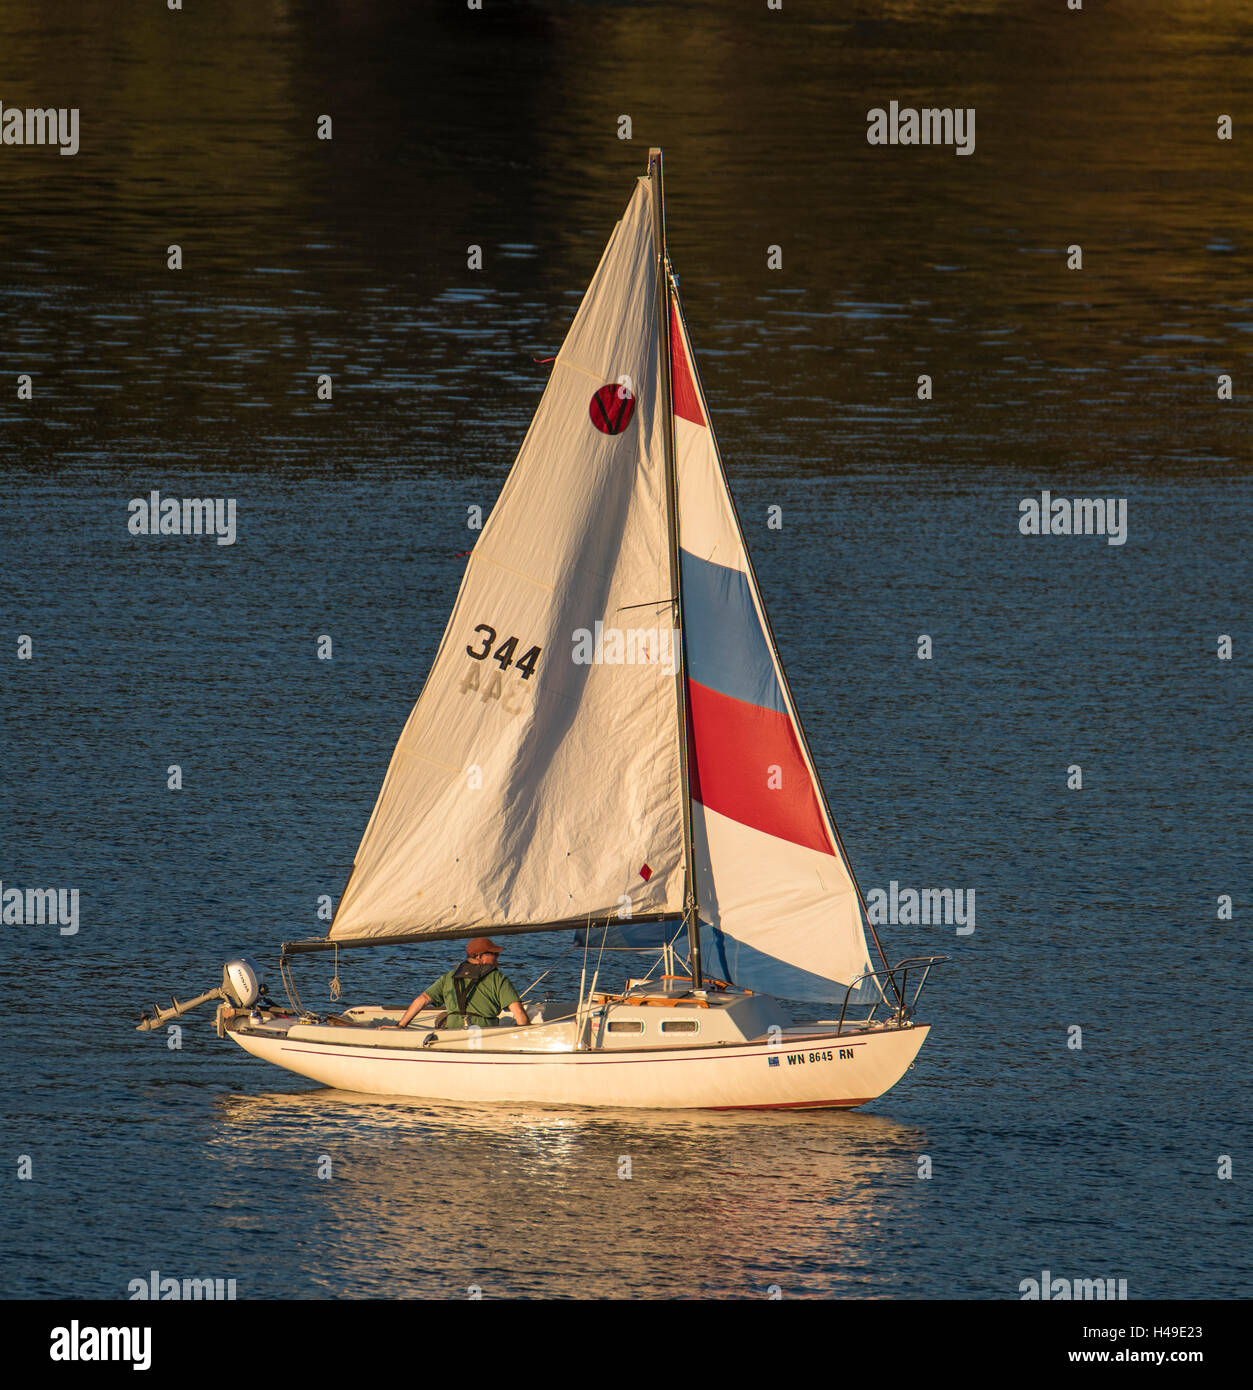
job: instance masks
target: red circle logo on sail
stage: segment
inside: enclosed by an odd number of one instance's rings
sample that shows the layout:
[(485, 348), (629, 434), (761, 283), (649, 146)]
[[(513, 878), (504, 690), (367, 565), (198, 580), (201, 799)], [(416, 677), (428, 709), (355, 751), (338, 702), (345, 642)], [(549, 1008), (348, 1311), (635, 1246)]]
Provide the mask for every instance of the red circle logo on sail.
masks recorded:
[(592, 397), (589, 407), (590, 419), (597, 429), (606, 434), (615, 435), (621, 433), (628, 425), (633, 415), (635, 402), (633, 396), (627, 387), (612, 383), (601, 387)]

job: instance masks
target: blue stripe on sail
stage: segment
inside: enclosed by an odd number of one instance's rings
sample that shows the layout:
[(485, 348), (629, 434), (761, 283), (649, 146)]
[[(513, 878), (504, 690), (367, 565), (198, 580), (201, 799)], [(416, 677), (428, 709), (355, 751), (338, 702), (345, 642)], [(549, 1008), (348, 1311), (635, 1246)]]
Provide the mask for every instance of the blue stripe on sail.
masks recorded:
[(596, 949), (601, 949), (603, 939), (604, 949), (659, 949), (686, 932), (682, 919), (675, 921), (645, 922), (617, 921), (611, 922), (606, 933), (604, 926), (575, 929), (574, 944), (579, 947), (586, 945)]
[[(704, 929), (712, 934), (718, 963), (726, 980), (748, 989), (786, 999), (843, 1004), (847, 985), (793, 966), (739, 941), (721, 929), (702, 922)], [(855, 991), (852, 1002), (856, 1000), (860, 991)]]
[(683, 627), (688, 678), (716, 692), (748, 704), (785, 713), (785, 707), (766, 638), (756, 612), (746, 573), (707, 561), (680, 550), (683, 609)]

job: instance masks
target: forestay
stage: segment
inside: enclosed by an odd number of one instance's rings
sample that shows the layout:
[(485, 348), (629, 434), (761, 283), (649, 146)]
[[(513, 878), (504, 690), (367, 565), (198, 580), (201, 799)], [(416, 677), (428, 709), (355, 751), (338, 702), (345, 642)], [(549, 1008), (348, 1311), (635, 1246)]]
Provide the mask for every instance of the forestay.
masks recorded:
[(428, 680), (399, 740), (330, 932), (331, 941), (557, 928), (629, 907), (634, 914), (681, 910), (684, 889), (678, 722), (673, 649), (651, 185), (642, 179), (602, 258), (559, 354), (525, 442), (473, 551)]

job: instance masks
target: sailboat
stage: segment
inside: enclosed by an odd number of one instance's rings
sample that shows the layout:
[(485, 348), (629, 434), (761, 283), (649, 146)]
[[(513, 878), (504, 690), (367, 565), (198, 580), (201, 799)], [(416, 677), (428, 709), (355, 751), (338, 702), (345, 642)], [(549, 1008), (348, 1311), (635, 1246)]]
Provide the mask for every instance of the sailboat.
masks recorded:
[[(852, 1108), (880, 1096), (902, 1078), (929, 1034), (914, 1009), (936, 957), (914, 957), (889, 968), (823, 793), (782, 668), (724, 472), (665, 243), (661, 151), (654, 148), (569, 330), (519, 454), (473, 550), (431, 671), (399, 739), (326, 938), (284, 943), (280, 963), (290, 1008), (270, 1000), (250, 959), (229, 962), (220, 988), (143, 1021), (149, 1030), (207, 998), (219, 998), (218, 1031), (255, 1056), (340, 1090), (456, 1101), (704, 1109)], [(448, 1028), (434, 1007), (397, 1031), (402, 1009), (362, 1005), (319, 1017), (300, 1002), (290, 965), (302, 953), (508, 934), (575, 931), (584, 943), (635, 945), (655, 956), (652, 970), (613, 989), (583, 969), (577, 997), (532, 1001), (527, 1025), (505, 1016), (492, 1028)], [(828, 1016), (798, 1023), (782, 1000), (823, 1005)]]

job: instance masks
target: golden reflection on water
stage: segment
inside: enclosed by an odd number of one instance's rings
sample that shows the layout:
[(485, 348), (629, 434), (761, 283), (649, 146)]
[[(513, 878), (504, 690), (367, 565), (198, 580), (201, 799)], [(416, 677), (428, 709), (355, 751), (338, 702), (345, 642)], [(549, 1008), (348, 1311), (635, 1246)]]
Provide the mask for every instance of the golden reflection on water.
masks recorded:
[[(652, 142), (666, 147), (669, 238), (708, 392), (732, 459), (777, 454), (789, 470), (840, 471), (879, 449), (894, 473), (924, 460), (1036, 471), (1128, 460), (1147, 469), (1224, 469), (1246, 456), (1247, 406), (1214, 411), (1212, 377), (1248, 346), (1253, 178), (1239, 123), (1251, 94), (1249, 6), (1192, 0), (1113, 0), (1080, 13), (1018, 0), (858, 0), (779, 13), (716, 3), (498, 7), (487, 28), (448, 8), (220, 1), (212, 13), (120, 25), (105, 7), (81, 7), (47, 27), (41, 0), (11, 0), (0, 8), (0, 49), (33, 93), (59, 92), (83, 109), (83, 153), (71, 160), (11, 152), (0, 164), (0, 206), (11, 295), (39, 297), (40, 314), (17, 314), (12, 360), (41, 374), (92, 433), (156, 428), (229, 439), (234, 466), (272, 468), (281, 456), (336, 457), (328, 414), (308, 410), (302, 383), (314, 360), (400, 440), (387, 456), (473, 462), (465, 402), (495, 468), (505, 464), (543, 384), (530, 359), (554, 352)], [(889, 100), (976, 109), (976, 153), (867, 145), (866, 111)], [(940, 364), (943, 388), (922, 419), (910, 384)], [(165, 273), (163, 247), (186, 242), (187, 273)], [(314, 139), (315, 114), (334, 110), (335, 139)], [(467, 244), (485, 246), (484, 272), (466, 272)], [(1218, 113), (1236, 116), (1236, 140), (1216, 139)], [(278, 435), (259, 450), (251, 410)], [(785, 248), (782, 274), (765, 269), (769, 244)], [(1083, 273), (1065, 267), (1070, 244), (1084, 246)], [(633, 139), (617, 139), (617, 113), (633, 114)]]
[[(920, 1131), (873, 1114), (743, 1115), (619, 1110), (577, 1111), (511, 1106), (458, 1107), (326, 1091), (224, 1098), (211, 1147), (214, 1158), (249, 1174), (248, 1205), (265, 1189), (299, 1191), (308, 1231), (310, 1297), (346, 1281), (364, 1296), (466, 1297), (477, 1286), (485, 1296), (608, 1297), (767, 1296), (772, 1284), (786, 1297), (857, 1294), (864, 1278), (883, 1291), (884, 1271), (871, 1265), (880, 1225), (906, 1221), (918, 1189), (916, 1156), (926, 1148)], [(330, 1179), (315, 1176), (322, 1154), (333, 1163)], [(266, 1155), (266, 1177), (257, 1174), (259, 1150)]]

